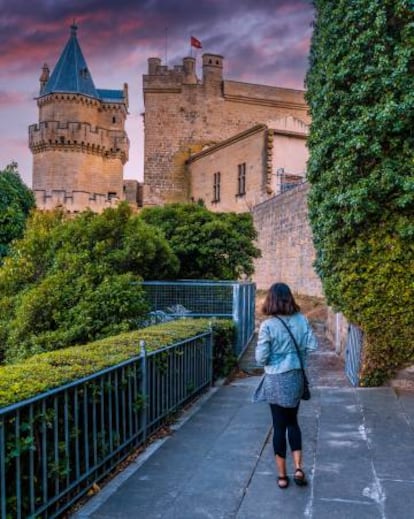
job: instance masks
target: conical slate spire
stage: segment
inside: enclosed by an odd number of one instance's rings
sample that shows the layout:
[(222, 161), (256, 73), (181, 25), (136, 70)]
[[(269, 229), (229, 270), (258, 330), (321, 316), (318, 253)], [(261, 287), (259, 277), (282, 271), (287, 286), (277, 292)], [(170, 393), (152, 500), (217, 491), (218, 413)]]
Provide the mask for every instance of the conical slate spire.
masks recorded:
[(77, 27), (74, 23), (71, 27), (71, 32), (70, 37), (47, 83), (41, 89), (40, 96), (56, 92), (75, 93), (81, 94), (96, 98), (100, 97), (96, 89), (77, 39)]

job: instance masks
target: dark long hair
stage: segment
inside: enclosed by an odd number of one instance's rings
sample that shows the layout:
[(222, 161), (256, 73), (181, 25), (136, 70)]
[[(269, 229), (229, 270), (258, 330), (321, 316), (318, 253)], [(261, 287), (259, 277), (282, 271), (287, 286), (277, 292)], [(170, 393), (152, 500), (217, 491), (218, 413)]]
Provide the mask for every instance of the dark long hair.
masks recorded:
[(263, 313), (267, 315), (291, 315), (300, 311), (300, 306), (296, 303), (289, 286), (284, 283), (274, 283), (269, 289), (265, 300), (262, 307)]

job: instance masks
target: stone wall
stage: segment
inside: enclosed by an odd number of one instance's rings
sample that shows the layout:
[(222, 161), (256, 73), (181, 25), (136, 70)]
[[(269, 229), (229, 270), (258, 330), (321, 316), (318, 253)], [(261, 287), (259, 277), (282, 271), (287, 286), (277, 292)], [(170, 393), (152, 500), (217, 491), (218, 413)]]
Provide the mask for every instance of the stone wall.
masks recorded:
[[(266, 147), (267, 137), (267, 127), (263, 125), (258, 125), (247, 131), (197, 154), (189, 160), (189, 171), (191, 179), (191, 197), (196, 201), (202, 199), (209, 210), (223, 212), (246, 212), (258, 202), (265, 199), (265, 178), (267, 151)], [(239, 192), (238, 167), (243, 164), (245, 168), (245, 193)], [(214, 200), (214, 176), (220, 173), (220, 195), (219, 200)]]
[(254, 279), (258, 289), (268, 289), (271, 284), (278, 281), (286, 282), (295, 293), (319, 297), (323, 297), (321, 281), (312, 267), (315, 255), (310, 227), (308, 221), (307, 196), (309, 184), (305, 183), (293, 189), (278, 195), (254, 207), (252, 213), (255, 227), (258, 233), (257, 246), (262, 250), (262, 257), (255, 261), (255, 270)]
[[(288, 183), (303, 183), (306, 172), (306, 163), (308, 156), (306, 141), (308, 126), (300, 121), (291, 117), (285, 117), (274, 121), (254, 126), (200, 152), (193, 154), (187, 162), (191, 200), (203, 200), (207, 208), (212, 211), (223, 211), (246, 212), (256, 205), (281, 192)], [(217, 200), (217, 175), (220, 175), (219, 199)]]

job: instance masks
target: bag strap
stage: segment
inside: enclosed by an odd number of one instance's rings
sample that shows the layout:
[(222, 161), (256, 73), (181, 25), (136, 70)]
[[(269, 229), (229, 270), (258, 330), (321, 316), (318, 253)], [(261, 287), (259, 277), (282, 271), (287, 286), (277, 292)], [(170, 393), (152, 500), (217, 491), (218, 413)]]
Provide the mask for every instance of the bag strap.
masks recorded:
[(278, 319), (284, 326), (288, 332), (294, 343), (297, 354), (299, 358), (301, 368), (303, 372), (304, 376), (306, 377), (303, 363), (298, 344), (290, 329), (283, 319), (282, 320), (279, 316), (275, 315), (274, 317)]

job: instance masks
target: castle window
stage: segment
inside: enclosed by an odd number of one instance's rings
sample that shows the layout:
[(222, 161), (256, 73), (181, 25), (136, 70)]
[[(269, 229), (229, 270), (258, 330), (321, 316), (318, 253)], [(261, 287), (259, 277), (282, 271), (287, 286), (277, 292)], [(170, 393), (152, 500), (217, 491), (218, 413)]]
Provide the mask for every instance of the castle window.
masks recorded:
[(215, 203), (219, 202), (220, 200), (221, 179), (221, 174), (222, 173), (218, 172), (214, 174), (213, 191), (213, 198), (212, 202)]
[(81, 68), (79, 71), (80, 76), (85, 79), (87, 79), (89, 75), (88, 69), (85, 67), (86, 68)]
[(117, 193), (115, 192), (108, 192), (108, 199), (111, 200), (117, 198)]
[(112, 123), (115, 124), (116, 122), (116, 118), (114, 115), (112, 118)]
[(65, 140), (64, 136), (61, 136), (60, 139), (60, 143), (64, 144)]
[(246, 194), (246, 163), (242, 163), (238, 165), (238, 177), (237, 192), (237, 196), (242, 196)]

